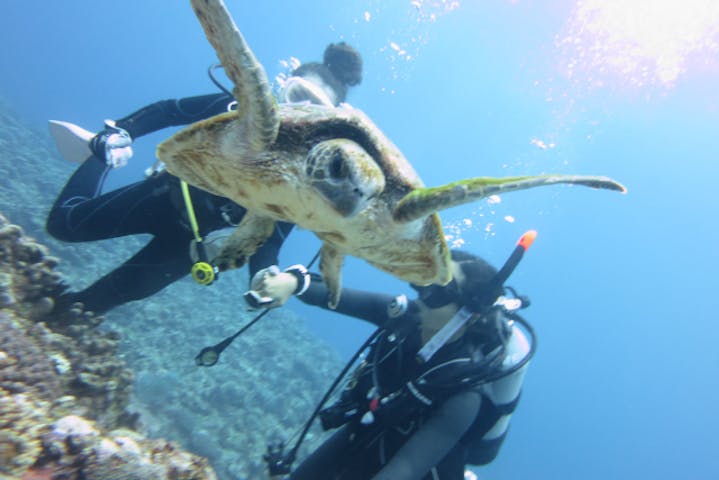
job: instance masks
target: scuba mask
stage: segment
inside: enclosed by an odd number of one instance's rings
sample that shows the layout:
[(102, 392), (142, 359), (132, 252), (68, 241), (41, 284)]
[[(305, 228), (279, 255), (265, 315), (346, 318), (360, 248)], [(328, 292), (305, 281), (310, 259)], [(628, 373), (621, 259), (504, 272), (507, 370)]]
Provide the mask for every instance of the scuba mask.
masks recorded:
[(323, 88), (324, 82), (319, 78), (313, 76), (312, 80), (297, 76), (293, 76), (288, 78), (283, 87), (280, 95), (283, 102), (290, 103), (301, 103), (305, 102), (332, 107), (335, 105), (330, 93)]

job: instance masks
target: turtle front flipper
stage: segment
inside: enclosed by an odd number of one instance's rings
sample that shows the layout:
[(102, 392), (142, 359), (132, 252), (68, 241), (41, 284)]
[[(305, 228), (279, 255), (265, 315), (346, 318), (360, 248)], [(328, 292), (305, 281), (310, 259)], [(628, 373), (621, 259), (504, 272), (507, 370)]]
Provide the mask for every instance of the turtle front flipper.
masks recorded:
[(251, 211), (247, 211), (236, 230), (232, 234), (224, 243), (218, 255), (212, 260), (221, 272), (222, 271), (242, 267), (250, 256), (254, 254), (261, 245), (272, 235), (275, 225), (275, 221), (268, 217), (257, 214)]
[(191, 4), (195, 13), (224, 68), (227, 75), (234, 84), (233, 94), (238, 103), (238, 117), (244, 125), (245, 140), (251, 149), (258, 152), (263, 151), (276, 140), (280, 122), (277, 105), (271, 90), (266, 73), (247, 44), (224, 4), (221, 0), (192, 0)]
[(321, 248), (320, 261), (320, 270), (324, 282), (328, 289), (328, 305), (330, 309), (335, 309), (339, 302), (341, 294), (341, 272), (344, 256), (337, 248), (324, 241)]
[(489, 177), (480, 177), (462, 180), (437, 187), (419, 188), (412, 191), (399, 201), (393, 213), (393, 218), (399, 222), (408, 222), (448, 208), (472, 202), (493, 195), (542, 186), (562, 183), (587, 186), (592, 188), (613, 190), (625, 193), (626, 187), (607, 177), (597, 176), (563, 175), (548, 174), (548, 175), (497, 178)]

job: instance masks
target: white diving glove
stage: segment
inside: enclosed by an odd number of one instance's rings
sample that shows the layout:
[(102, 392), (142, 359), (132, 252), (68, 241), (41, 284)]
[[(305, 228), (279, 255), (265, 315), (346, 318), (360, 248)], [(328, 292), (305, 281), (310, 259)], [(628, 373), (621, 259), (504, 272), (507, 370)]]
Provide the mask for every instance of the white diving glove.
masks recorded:
[(92, 138), (90, 142), (90, 148), (96, 156), (102, 158), (106, 161), (107, 165), (113, 168), (120, 168), (126, 165), (129, 159), (133, 156), (132, 143), (132, 139), (127, 131), (121, 128), (117, 127), (113, 120), (105, 120), (105, 129)]
[(284, 305), (293, 294), (302, 294), (308, 288), (310, 281), (309, 274), (304, 266), (296, 265), (290, 267), (284, 271), (280, 271), (276, 264), (257, 272), (253, 277), (250, 284), (251, 290), (244, 294), (245, 300), (253, 307), (275, 308)]

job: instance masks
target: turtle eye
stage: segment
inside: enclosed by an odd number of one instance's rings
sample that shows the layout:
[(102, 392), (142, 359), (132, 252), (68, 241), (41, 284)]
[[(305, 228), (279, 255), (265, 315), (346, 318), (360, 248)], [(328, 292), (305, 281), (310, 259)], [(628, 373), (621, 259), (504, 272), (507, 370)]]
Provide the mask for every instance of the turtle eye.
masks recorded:
[(329, 173), (331, 178), (336, 179), (342, 179), (347, 177), (348, 173), (344, 157), (341, 151), (335, 151), (330, 162), (329, 167)]

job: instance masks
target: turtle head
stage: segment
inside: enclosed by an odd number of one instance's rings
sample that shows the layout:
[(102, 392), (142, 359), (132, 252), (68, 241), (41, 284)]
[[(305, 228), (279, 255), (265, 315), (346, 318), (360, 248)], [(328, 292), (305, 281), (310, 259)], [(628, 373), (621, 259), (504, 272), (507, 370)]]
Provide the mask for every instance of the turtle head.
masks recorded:
[(309, 183), (325, 197), (337, 212), (346, 217), (353, 215), (364, 208), (371, 199), (383, 191), (385, 184), (384, 174), (375, 161), (359, 144), (347, 139), (333, 139), (320, 142), (311, 148), (306, 159), (305, 171)]

